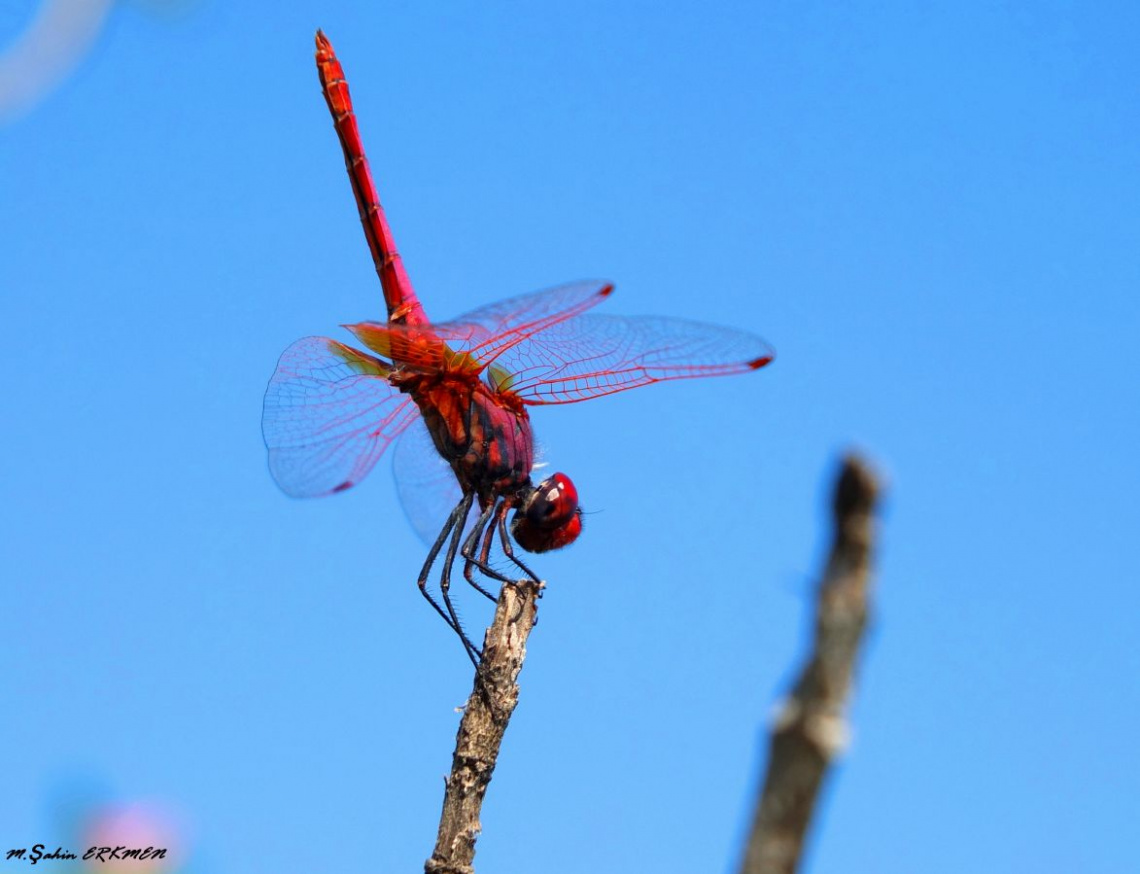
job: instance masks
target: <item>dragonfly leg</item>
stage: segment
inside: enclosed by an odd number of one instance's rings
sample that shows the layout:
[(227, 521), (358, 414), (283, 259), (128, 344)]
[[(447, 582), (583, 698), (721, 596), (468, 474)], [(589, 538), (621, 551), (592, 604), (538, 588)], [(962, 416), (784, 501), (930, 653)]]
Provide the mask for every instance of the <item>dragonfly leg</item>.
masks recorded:
[(496, 517), (495, 526), (499, 533), (503, 552), (507, 557), (511, 561), (525, 573), (531, 581), (537, 584), (541, 583), (540, 578), (524, 563), (516, 556), (510, 540), (506, 523), (506, 518), (510, 508), (509, 502), (504, 501)]
[(496, 531), (497, 521), (500, 513), (504, 518), (509, 509), (509, 505), (505, 503), (499, 509), (494, 519), (488, 524), (484, 533), (482, 546), (478, 559), (471, 557), (471, 564), (479, 568), (481, 572), (501, 582), (514, 585), (524, 581), (513, 579), (502, 574), (489, 565), (489, 561)]
[(489, 563), (490, 552), (493, 546), (496, 529), (500, 517), (505, 518), (510, 505), (505, 502), (499, 506), (494, 520), (487, 527), (481, 552), (479, 562), (475, 563), (482, 569), (487, 568), (483, 572), (492, 571), (505, 582), (515, 584), (522, 581), (507, 578), (490, 568)]
[[(529, 577), (531, 582), (538, 586), (540, 595), (543, 582), (522, 561), (515, 556), (513, 547), (509, 538), (506, 523), (506, 518), (511, 506), (510, 502), (504, 501), (497, 515), (494, 523), (488, 531), (488, 549), (494, 531), (497, 527), (500, 536), (501, 544), (504, 554)], [(537, 615), (533, 624), (537, 625)], [(525, 579), (519, 583), (527, 583)], [(522, 608), (520, 604), (520, 612)]]
[(481, 652), (471, 641), (463, 629), (450, 598), (450, 578), (462, 535), (464, 524), (470, 510), (474, 497), (474, 493), (467, 493), (454, 511), (455, 519), (447, 553), (445, 557), (440, 580), (440, 591), (452, 626), (460, 638), (469, 657), (478, 670)]
[(439, 535), (430, 550), (417, 580), (417, 585), (421, 593), (441, 617), (457, 634), (462, 634), (453, 620), (427, 589), (427, 581), (436, 558), (455, 526), (464, 502), (463, 500), (452, 511)]
[(509, 582), (510, 580), (476, 557), (475, 553), (484, 530), (492, 517), (495, 505), (493, 501), (481, 513), (472, 531), (463, 544), (460, 553), (464, 559), (464, 577), (471, 586), (493, 602), (497, 602), (497, 598), (474, 579), (473, 568), (477, 568), (485, 575), (501, 582)]

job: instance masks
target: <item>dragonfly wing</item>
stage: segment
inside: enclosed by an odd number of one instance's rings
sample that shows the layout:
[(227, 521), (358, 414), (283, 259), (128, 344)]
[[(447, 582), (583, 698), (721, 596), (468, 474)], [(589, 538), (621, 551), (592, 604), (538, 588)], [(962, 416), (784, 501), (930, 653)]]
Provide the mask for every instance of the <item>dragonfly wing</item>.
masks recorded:
[[(449, 516), (461, 499), (462, 493), (456, 477), (449, 464), (439, 455), (422, 417), (418, 417), (402, 434), (393, 451), (393, 470), (401, 503), (412, 527), (423, 542), (429, 546), (433, 545)], [(469, 533), (478, 515), (477, 507), (473, 507), (464, 525), (464, 534)]]
[(311, 497), (341, 491), (357, 483), (369, 472), (392, 441), (420, 416), (414, 402), (387, 382), (393, 368), (377, 358), (325, 337), (308, 337), (295, 342), (282, 355), (265, 394), (262, 425), (272, 475), (280, 487), (293, 497)]
[(566, 320), (505, 350), (497, 359), (490, 375), (495, 388), (516, 394), (528, 405), (571, 403), (667, 380), (736, 374), (758, 369), (771, 361), (776, 353), (766, 341), (748, 332), (686, 320), (661, 317), (626, 317), (589, 314)]
[(375, 353), (400, 365), (426, 371), (447, 369), (479, 371), (491, 364), (502, 353), (531, 336), (576, 316), (599, 303), (612, 292), (612, 285), (598, 281), (583, 281), (505, 300), (473, 311), (451, 321), (430, 325), (367, 321), (343, 326), (354, 334), (358, 340)]
[(601, 302), (613, 292), (613, 285), (607, 282), (590, 280), (572, 283), (503, 300), (467, 313), (454, 320), (433, 326), (438, 335), (457, 351), (465, 352), (481, 364), (487, 365), (507, 350), (533, 336), (582, 313)]

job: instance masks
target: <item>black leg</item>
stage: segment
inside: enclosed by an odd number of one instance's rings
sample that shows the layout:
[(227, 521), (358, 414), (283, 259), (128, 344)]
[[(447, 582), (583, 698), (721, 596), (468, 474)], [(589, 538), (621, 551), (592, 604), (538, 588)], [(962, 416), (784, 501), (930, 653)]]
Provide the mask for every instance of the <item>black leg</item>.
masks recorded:
[[(511, 505), (505, 501), (492, 527), (488, 532), (488, 542), (493, 529), (498, 528), (502, 548), (505, 555), (529, 577), (532, 582), (539, 586), (539, 596), (541, 592), (542, 581), (519, 559), (515, 556), (513, 547), (510, 541), (506, 524), (506, 518)], [(536, 615), (534, 624), (537, 625), (538, 620)], [(516, 617), (511, 621), (518, 621)], [(520, 612), (523, 605), (520, 604)]]
[(426, 585), (433, 564), (444, 543), (455, 526), (460, 510), (467, 498), (465, 497), (449, 516), (440, 534), (430, 550), (417, 581), (418, 587), (421, 593), (444, 620), (457, 633), (461, 633), (450, 617), (432, 596), (428, 590)]
[(499, 531), (502, 549), (507, 558), (517, 566), (535, 583), (541, 583), (540, 578), (514, 554), (514, 550), (509, 537), (506, 522), (506, 517), (511, 505), (505, 500), (496, 519), (496, 526)]
[(510, 578), (503, 575), (488, 565), (484, 559), (476, 558), (475, 553), (479, 544), (479, 540), (492, 516), (496, 504), (492, 502), (480, 515), (471, 533), (465, 541), (461, 550), (461, 554), (464, 559), (464, 577), (471, 586), (493, 602), (497, 602), (497, 598), (474, 580), (473, 568), (478, 568), (484, 575), (501, 582), (511, 582)]
[(482, 547), (480, 553), (479, 562), (480, 566), (489, 567), (489, 561), (491, 549), (493, 544), (496, 527), (496, 523), (492, 520), (486, 530)]
[(442, 570), (440, 585), (441, 594), (452, 626), (458, 634), (473, 665), (478, 669), (481, 652), (470, 640), (463, 630), (450, 598), (450, 577), (462, 535), (465, 522), (474, 498), (474, 493), (468, 493), (457, 508), (458, 515), (453, 524), (452, 534)]

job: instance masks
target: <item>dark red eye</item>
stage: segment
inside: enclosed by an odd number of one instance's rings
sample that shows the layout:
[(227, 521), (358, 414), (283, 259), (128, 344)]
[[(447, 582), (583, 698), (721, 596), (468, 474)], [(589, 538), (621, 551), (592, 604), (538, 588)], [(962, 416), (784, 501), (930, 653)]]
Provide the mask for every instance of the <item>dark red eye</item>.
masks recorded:
[(536, 486), (513, 517), (511, 529), (514, 537), (521, 547), (531, 552), (543, 552), (563, 547), (577, 538), (581, 531), (581, 519), (576, 488), (568, 477), (561, 473), (556, 473)]
[(562, 473), (556, 473), (539, 484), (523, 505), (522, 509), (528, 520), (534, 524), (543, 527), (555, 527), (567, 521), (575, 512), (578, 506), (578, 495), (575, 487), (570, 479)]

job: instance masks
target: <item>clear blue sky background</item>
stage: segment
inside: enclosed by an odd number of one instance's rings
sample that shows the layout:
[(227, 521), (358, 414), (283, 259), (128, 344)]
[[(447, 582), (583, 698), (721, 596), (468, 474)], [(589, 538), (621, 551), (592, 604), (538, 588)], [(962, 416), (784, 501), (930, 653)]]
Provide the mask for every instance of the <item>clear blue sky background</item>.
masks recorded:
[[(382, 314), (380, 297), (312, 62), (314, 28), (324, 27), (345, 63), (381, 194), (420, 298), (439, 319), (504, 296), (595, 275), (618, 283), (608, 311), (691, 316), (756, 330), (779, 350), (773, 367), (746, 377), (658, 386), (533, 416), (551, 462), (574, 477), (592, 517), (576, 547), (534, 561), (549, 583), (503, 755), (487, 800), (477, 863), (480, 872), (732, 871), (762, 758), (761, 734), (803, 648), (812, 584), (826, 546), (825, 501), (838, 454), (864, 446), (889, 477), (876, 616), (855, 702), (853, 743), (827, 794), (808, 864), (811, 872), (1122, 871), (1134, 864), (1140, 659), (1136, 649), (1140, 227), (1140, 7), (1126, 2), (393, 4), (392, 3), (121, 3), (72, 78), (0, 130), (0, 359), (4, 380), (0, 464), (0, 848), (69, 841), (60, 804), (145, 802), (176, 811), (198, 872), (416, 871), (430, 851), (470, 664), (413, 586), (425, 550), (404, 521), (386, 463), (357, 490), (314, 502), (287, 500), (269, 478), (259, 427), (262, 392), (279, 353), (295, 338)], [(29, 24), (36, 2), (15, 0), (0, 15), (0, 52)], [(471, 625), (487, 620), (484, 603), (464, 601)]]

